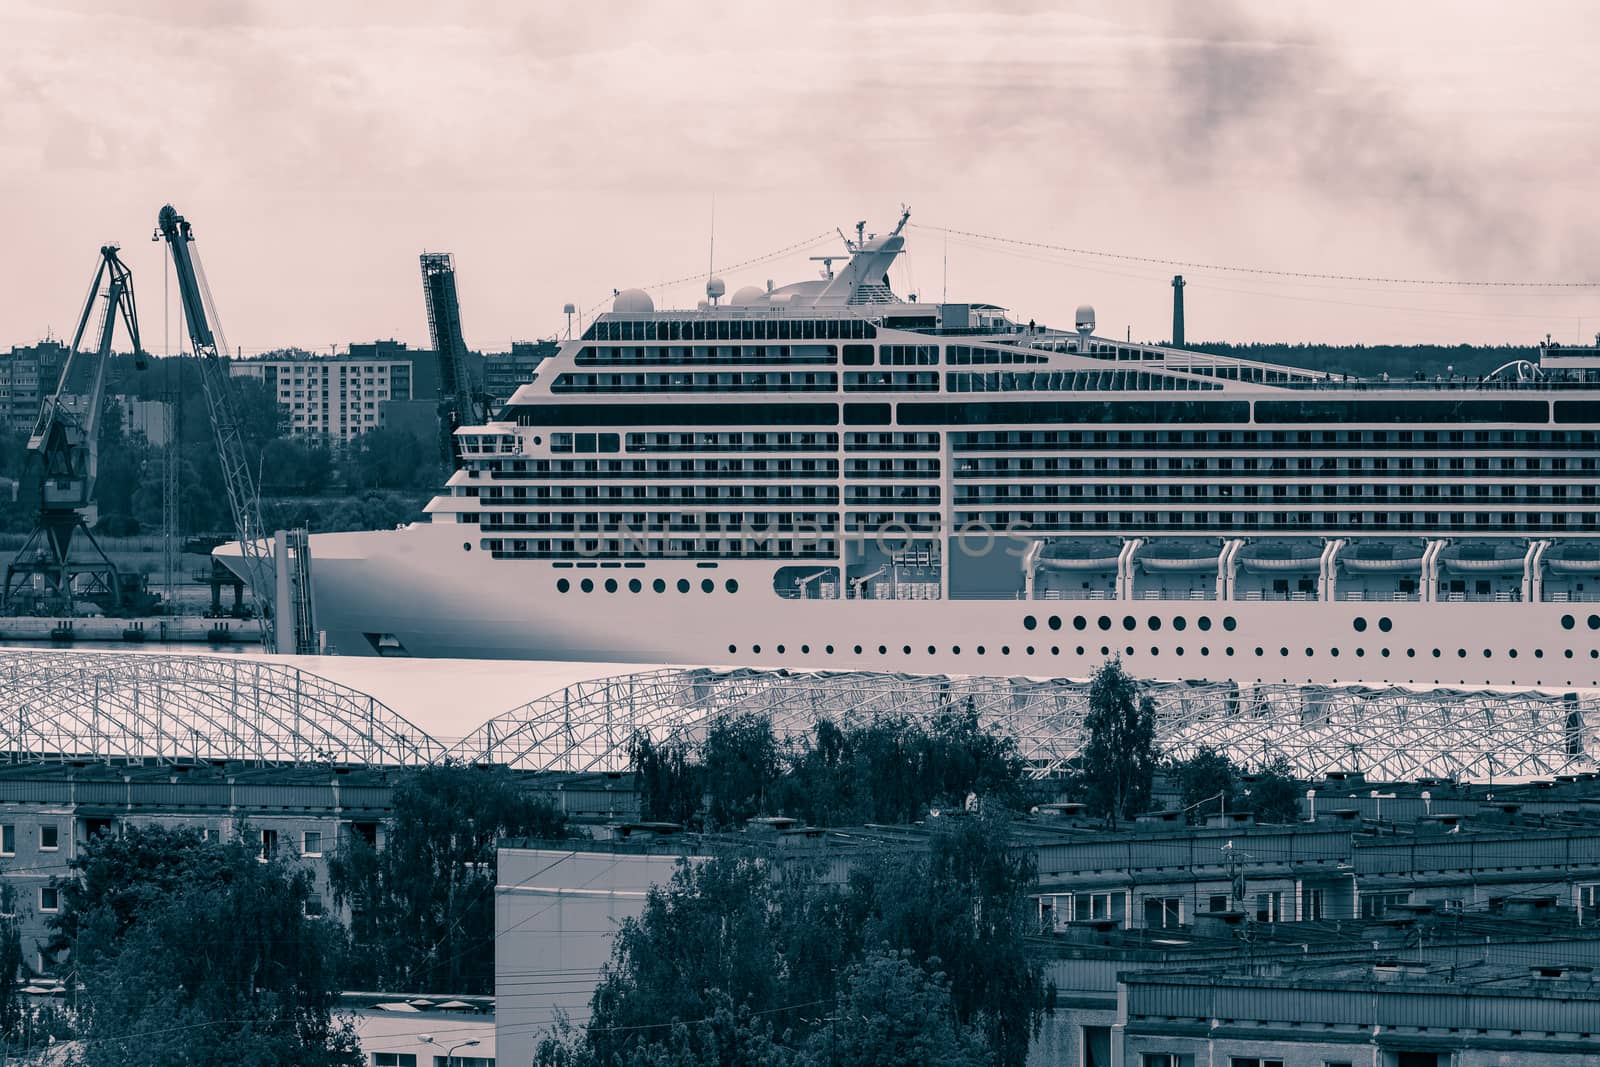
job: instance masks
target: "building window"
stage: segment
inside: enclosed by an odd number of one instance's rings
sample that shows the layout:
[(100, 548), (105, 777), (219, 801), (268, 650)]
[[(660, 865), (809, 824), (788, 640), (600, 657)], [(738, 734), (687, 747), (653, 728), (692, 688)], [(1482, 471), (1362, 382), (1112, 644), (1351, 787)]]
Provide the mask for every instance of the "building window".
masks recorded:
[(320, 831), (308, 831), (302, 833), (302, 855), (309, 857), (322, 857), (322, 835)]
[(16, 833), (14, 825), (8, 824), (0, 827), (0, 855), (9, 856), (15, 855), (16, 843)]
[(1580, 924), (1600, 923), (1600, 883), (1589, 883), (1577, 885), (1577, 894), (1578, 917)]
[(54, 824), (45, 824), (40, 826), (40, 851), (55, 851), (59, 849), (59, 827)]
[(1323, 888), (1302, 887), (1300, 920), (1310, 922), (1321, 921), (1324, 917), (1324, 892)]
[(278, 834), (276, 830), (263, 829), (259, 831), (260, 843), (259, 859), (264, 862), (270, 859), (277, 846)]
[(44, 912), (56, 912), (59, 908), (59, 889), (53, 886), (41, 886), (39, 890), (39, 911)]
[(322, 901), (319, 895), (314, 893), (307, 896), (303, 910), (305, 916), (309, 918), (321, 918), (324, 914), (324, 909)]
[(1286, 917), (1283, 910), (1283, 898), (1284, 894), (1280, 891), (1256, 893), (1256, 920), (1260, 922), (1278, 922), (1285, 921)]
[(1283, 1059), (1266, 1059), (1255, 1057), (1230, 1057), (1230, 1067), (1283, 1067), (1284, 1063)]
[(372, 1067), (417, 1067), (417, 1058), (415, 1054), (404, 1053), (373, 1052), (372, 1057)]
[(1182, 925), (1182, 898), (1146, 898), (1144, 902), (1144, 910), (1145, 928), (1150, 929), (1159, 929), (1176, 927)]
[(1408, 904), (1410, 900), (1410, 892), (1392, 892), (1390, 893), (1376, 893), (1363, 895), (1361, 899), (1361, 918), (1369, 920), (1382, 919), (1391, 908)]
[(1193, 1056), (1189, 1054), (1167, 1053), (1142, 1053), (1139, 1061), (1140, 1067), (1193, 1067), (1194, 1061)]
[(448, 1057), (436, 1054), (433, 1059), (435, 1067), (495, 1067), (495, 1059), (491, 1057), (479, 1057), (459, 1056)]

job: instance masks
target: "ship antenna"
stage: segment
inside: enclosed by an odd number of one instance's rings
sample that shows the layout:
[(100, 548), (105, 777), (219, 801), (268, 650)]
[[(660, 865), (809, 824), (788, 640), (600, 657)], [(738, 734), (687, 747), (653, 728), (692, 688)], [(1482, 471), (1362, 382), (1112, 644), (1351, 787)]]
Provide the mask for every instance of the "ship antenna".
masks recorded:
[(708, 268), (707, 277), (709, 282), (714, 273), (715, 222), (715, 196), (713, 192), (711, 199), (710, 233), (708, 259)]

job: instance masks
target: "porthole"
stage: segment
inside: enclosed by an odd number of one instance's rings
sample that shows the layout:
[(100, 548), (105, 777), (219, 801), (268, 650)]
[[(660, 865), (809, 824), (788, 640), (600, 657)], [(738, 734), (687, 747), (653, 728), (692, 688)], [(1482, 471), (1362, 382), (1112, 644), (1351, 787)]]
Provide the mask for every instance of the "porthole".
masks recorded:
[(1085, 650), (1083, 646), (1077, 646), (1076, 649), (1075, 654), (1080, 657), (1084, 655)]
[(1591, 630), (1600, 630), (1600, 615), (1592, 614), (1588, 616), (1587, 622), (1588, 626)]
[(470, 542), (464, 542), (462, 546), (464, 551), (470, 552), (472, 547)]
[(1330, 655), (1336, 658), (1340, 655), (1340, 650), (1336, 647), (1330, 649)]
[(618, 590), (618, 584), (615, 578), (607, 578), (604, 584), (606, 593), (616, 593)]
[(1573, 658), (1573, 649), (1565, 649), (1564, 654), (1565, 658), (1569, 659)]
[(887, 655), (887, 646), (883, 645), (879, 645), (877, 650), (879, 655)]
[(701, 585), (702, 592), (706, 594), (710, 594), (714, 592), (715, 588), (715, 584), (714, 580), (708, 578), (702, 580)]
[(1233, 646), (1227, 646), (1225, 649), (1225, 655), (1230, 657), (1235, 654), (1235, 650)]
[(952, 646), (952, 651), (951, 649), (953, 655), (959, 655), (961, 652), (960, 646)]
[(1405, 651), (1408, 658), (1415, 658), (1416, 652), (1414, 648), (1409, 648)]
[(1543, 659), (1544, 654), (1542, 649), (1536, 649), (1534, 653), (1536, 659)]
[(1364, 632), (1367, 628), (1367, 620), (1363, 617), (1358, 617), (1353, 620), (1353, 627), (1356, 632)]
[(593, 580), (589, 578), (583, 578), (580, 584), (581, 592), (588, 593), (593, 592), (594, 586)]
[(1261, 646), (1257, 646), (1254, 651), (1256, 656), (1260, 657), (1264, 655), (1264, 650)]
[(563, 577), (557, 581), (556, 586), (559, 593), (567, 593), (570, 589), (570, 581), (566, 578)]
[(1483, 652), (1484, 658), (1492, 658), (1492, 650), (1486, 648)]
[(1029, 656), (1033, 656), (1035, 654), (1036, 650), (1034, 646), (1027, 646), (1025, 650), (1025, 654)]
[(1049, 628), (1053, 631), (1059, 631), (1062, 626), (1062, 619), (1058, 616), (1051, 616), (1048, 621)]
[(1208, 646), (1201, 646), (1200, 651), (1201, 656), (1209, 656), (1209, 650)]
[(728, 593), (732, 594), (738, 592), (738, 583), (736, 579), (728, 579), (725, 583), (725, 588)]
[(1200, 616), (1197, 621), (1197, 625), (1201, 631), (1209, 631), (1212, 626), (1212, 621), (1209, 616)]
[(1180, 657), (1184, 655), (1184, 649), (1181, 645), (1175, 648), (1175, 654)]
[(979, 645), (976, 649), (976, 653), (981, 656), (985, 654), (985, 646)]
[(912, 651), (911, 645), (904, 645), (903, 648), (903, 655), (910, 655)]
[(1223, 628), (1227, 631), (1233, 631), (1236, 629), (1237, 623), (1236, 619), (1230, 615), (1223, 618)]
[(854, 653), (858, 655), (862, 654), (863, 648), (861, 645), (858, 644), (854, 646)]
[(776, 653), (780, 655), (785, 654), (785, 647), (782, 643), (776, 646)]
[(1570, 630), (1574, 629), (1576, 622), (1574, 616), (1570, 615), (1562, 615), (1561, 624), (1564, 629)]
[(659, 594), (666, 592), (666, 583), (664, 579), (660, 578), (655, 578), (652, 583), (653, 591)]
[(1364, 648), (1356, 648), (1356, 654), (1358, 658), (1364, 658)]
[(1308, 658), (1314, 656), (1314, 649), (1310, 647), (1306, 647), (1306, 654)]
[(1123, 628), (1127, 631), (1133, 631), (1137, 625), (1137, 621), (1134, 616), (1129, 615), (1124, 617), (1122, 621)]
[(1458, 658), (1465, 658), (1467, 654), (1466, 649), (1458, 649)]
[(834, 646), (830, 644), (825, 647), (825, 653), (831, 656), (834, 652)]
[(936, 655), (936, 647), (930, 644), (927, 649), (929, 655)]
[(1592, 659), (1600, 659), (1600, 650), (1592, 649), (1590, 653)]
[(1162, 623), (1161, 619), (1157, 616), (1150, 616), (1147, 621), (1147, 625), (1152, 631), (1156, 631), (1160, 630)]
[(808, 644), (803, 644), (801, 647), (801, 653), (804, 655), (810, 655), (810, 648)]
[(636, 594), (642, 592), (642, 584), (639, 578), (634, 578), (629, 580), (629, 591)]
[(1087, 626), (1087, 619), (1081, 615), (1074, 618), (1073, 623), (1075, 629), (1081, 631), (1085, 630)]
[(1391, 631), (1393, 626), (1392, 619), (1388, 617), (1380, 617), (1378, 624), (1379, 630), (1386, 633)]
[(1434, 648), (1431, 653), (1433, 658), (1440, 658), (1442, 654), (1440, 649)]
[(1037, 618), (1031, 615), (1029, 615), (1024, 617), (1023, 624), (1025, 629), (1031, 631), (1037, 628)]
[(1180, 615), (1173, 618), (1172, 623), (1174, 629), (1181, 632), (1185, 630), (1187, 626), (1187, 620), (1185, 616)]
[(1097, 622), (1098, 627), (1103, 631), (1108, 631), (1112, 625), (1112, 619), (1108, 616), (1100, 616)]
[(1508, 657), (1514, 659), (1518, 657), (1518, 650), (1515, 648), (1508, 650)]
[(1159, 656), (1160, 650), (1158, 646), (1151, 646), (1150, 653), (1153, 656)]
[(1384, 658), (1388, 658), (1391, 654), (1389, 648), (1383, 648), (1381, 651), (1381, 656)]
[(690, 590), (690, 583), (688, 579), (684, 578), (680, 578), (676, 583), (677, 589), (680, 594), (687, 594)]
[(760, 654), (761, 649), (761, 645), (752, 645), (751, 648), (752, 654)]
[(1010, 655), (1011, 651), (1010, 647), (1008, 646), (1002, 646), (1001, 650), (1001, 654), (1006, 656)]
[(542, 437), (536, 434), (533, 438), (533, 445), (538, 446), (542, 444)]
[(1109, 646), (1101, 646), (1099, 655), (1103, 657), (1110, 655), (1110, 650)]
[(1280, 656), (1287, 657), (1289, 653), (1288, 647), (1280, 647)]
[(1129, 656), (1133, 656), (1135, 654), (1135, 650), (1133, 646), (1127, 646), (1125, 650), (1125, 654)]
[(1051, 646), (1051, 656), (1057, 656), (1060, 654), (1060, 650), (1059, 646)]
[(728, 653), (732, 654), (736, 653), (736, 646), (731, 643), (728, 647)]

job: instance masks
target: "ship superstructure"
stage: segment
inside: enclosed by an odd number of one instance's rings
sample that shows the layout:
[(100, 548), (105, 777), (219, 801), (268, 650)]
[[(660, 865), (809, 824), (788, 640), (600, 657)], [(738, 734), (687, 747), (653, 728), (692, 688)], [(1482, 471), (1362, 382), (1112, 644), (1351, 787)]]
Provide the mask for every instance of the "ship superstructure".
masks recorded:
[(1111, 653), (1145, 676), (1328, 683), (1600, 685), (1600, 349), (1548, 349), (1544, 360), (1474, 379), (1368, 380), (1095, 336), (1093, 309), (1080, 307), (1070, 330), (1013, 322), (999, 305), (921, 301), (892, 292), (888, 269), (904, 248), (903, 219), (889, 235), (856, 234), (813, 281), (726, 291), (714, 278), (699, 309), (658, 311), (646, 292), (631, 289), (541, 367), (489, 424), (457, 430), (462, 466), (428, 507), (429, 521), (393, 531), (314, 536), (318, 608), (338, 651), (1083, 677)]

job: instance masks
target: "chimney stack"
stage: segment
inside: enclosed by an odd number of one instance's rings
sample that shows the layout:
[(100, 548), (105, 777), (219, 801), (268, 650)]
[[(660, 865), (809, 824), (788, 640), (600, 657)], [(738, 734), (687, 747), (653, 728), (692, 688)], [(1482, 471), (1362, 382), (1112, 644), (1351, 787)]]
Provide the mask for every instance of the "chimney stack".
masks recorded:
[(1182, 275), (1175, 275), (1172, 280), (1173, 294), (1173, 312), (1172, 345), (1179, 348), (1183, 347), (1185, 343), (1184, 330), (1184, 315), (1183, 290), (1185, 283)]

